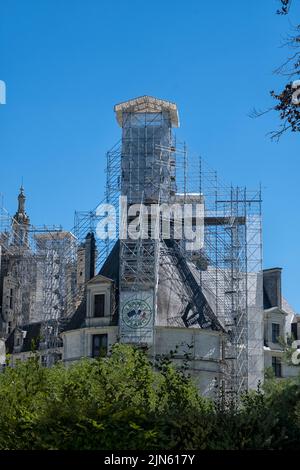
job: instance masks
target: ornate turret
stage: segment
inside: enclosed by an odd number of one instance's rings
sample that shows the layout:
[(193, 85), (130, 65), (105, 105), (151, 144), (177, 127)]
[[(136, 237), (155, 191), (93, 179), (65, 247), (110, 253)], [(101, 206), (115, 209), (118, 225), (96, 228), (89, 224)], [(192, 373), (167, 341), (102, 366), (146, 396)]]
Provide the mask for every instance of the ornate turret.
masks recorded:
[(12, 227), (13, 229), (13, 244), (19, 246), (26, 246), (28, 242), (28, 230), (30, 223), (29, 217), (26, 213), (25, 208), (25, 202), (26, 198), (24, 194), (24, 189), (22, 185), (20, 188), (20, 192), (18, 196), (18, 209), (15, 215), (14, 215)]

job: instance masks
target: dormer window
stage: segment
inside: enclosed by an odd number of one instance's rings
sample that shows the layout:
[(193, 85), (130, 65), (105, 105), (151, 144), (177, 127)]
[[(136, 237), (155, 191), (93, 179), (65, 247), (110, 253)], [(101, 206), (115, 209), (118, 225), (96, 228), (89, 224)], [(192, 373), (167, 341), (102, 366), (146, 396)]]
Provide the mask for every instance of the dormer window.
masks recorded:
[(280, 336), (280, 324), (276, 323), (272, 323), (272, 342), (274, 343), (278, 343), (278, 340)]
[(104, 317), (105, 311), (105, 294), (95, 294), (94, 297), (94, 317)]
[(110, 316), (111, 302), (112, 282), (111, 280), (101, 275), (98, 275), (88, 281), (87, 286), (87, 298), (86, 313), (87, 321), (94, 325), (99, 324), (108, 323)]

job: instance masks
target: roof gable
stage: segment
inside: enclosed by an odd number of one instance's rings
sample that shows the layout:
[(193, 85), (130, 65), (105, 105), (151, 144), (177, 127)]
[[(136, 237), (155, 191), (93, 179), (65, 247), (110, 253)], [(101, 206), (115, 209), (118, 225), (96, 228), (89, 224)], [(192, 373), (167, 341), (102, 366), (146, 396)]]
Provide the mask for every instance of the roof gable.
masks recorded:
[(103, 283), (110, 284), (114, 282), (113, 280), (107, 277), (100, 274), (98, 274), (92, 278), (87, 282), (87, 286), (92, 285), (99, 284)]

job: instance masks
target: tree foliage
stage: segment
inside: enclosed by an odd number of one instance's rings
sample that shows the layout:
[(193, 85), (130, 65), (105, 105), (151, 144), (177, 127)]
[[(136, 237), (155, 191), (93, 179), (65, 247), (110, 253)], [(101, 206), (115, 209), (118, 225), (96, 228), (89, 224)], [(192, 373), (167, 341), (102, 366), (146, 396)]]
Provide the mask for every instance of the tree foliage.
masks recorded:
[[(279, 139), (282, 134), (287, 131), (298, 132), (300, 131), (300, 99), (293, 99), (296, 89), (298, 98), (300, 95), (300, 86), (297, 79), (300, 77), (300, 23), (293, 28), (293, 31), (286, 37), (285, 45), (291, 50), (291, 54), (287, 59), (275, 72), (288, 78), (288, 82), (282, 91), (277, 93), (271, 90), (271, 95), (277, 102), (273, 109), (279, 113), (279, 116), (282, 123), (278, 130), (271, 133), (271, 138)], [(292, 2), (291, 0), (280, 0), (281, 8), (277, 10), (277, 14), (282, 15), (286, 15), (289, 13)]]
[(191, 378), (183, 371), (175, 368), (169, 358), (163, 358), (158, 367), (154, 368), (148, 357), (141, 351), (125, 345), (116, 345), (109, 357), (96, 360), (82, 360), (71, 366), (57, 365), (49, 369), (42, 367), (34, 354), (27, 362), (21, 362), (14, 368), (7, 367), (0, 375), (0, 449), (62, 449), (139, 450), (250, 449), (281, 449), (300, 448), (300, 380), (277, 382), (273, 379), (268, 380), (265, 389), (246, 394), (238, 406), (233, 400), (225, 409), (222, 403), (211, 401), (200, 396)]

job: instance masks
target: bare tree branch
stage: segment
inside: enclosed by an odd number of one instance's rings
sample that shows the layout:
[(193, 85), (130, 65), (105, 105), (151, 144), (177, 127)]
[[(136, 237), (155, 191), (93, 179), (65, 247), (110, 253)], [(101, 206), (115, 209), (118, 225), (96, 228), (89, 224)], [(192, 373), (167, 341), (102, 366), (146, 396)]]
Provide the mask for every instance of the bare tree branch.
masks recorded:
[(281, 6), (281, 8), (277, 10), (277, 14), (281, 15), (285, 15), (288, 14), (290, 8), (292, 3), (292, 0), (280, 0)]
[[(300, 25), (297, 25), (293, 30), (292, 34), (289, 34), (284, 45), (295, 51), (283, 64), (274, 71), (274, 73), (287, 77), (291, 80), (280, 93), (270, 92), (273, 99), (278, 103), (273, 107), (264, 112), (255, 112), (254, 117), (260, 116), (271, 110), (274, 110), (279, 113), (279, 116), (282, 123), (277, 131), (270, 132), (271, 139), (278, 141), (283, 134), (288, 131), (295, 132), (300, 132), (300, 80), (295, 80), (296, 76), (300, 78)], [(281, 8), (277, 10), (277, 14), (286, 15), (288, 14), (293, 0), (280, 0)]]

